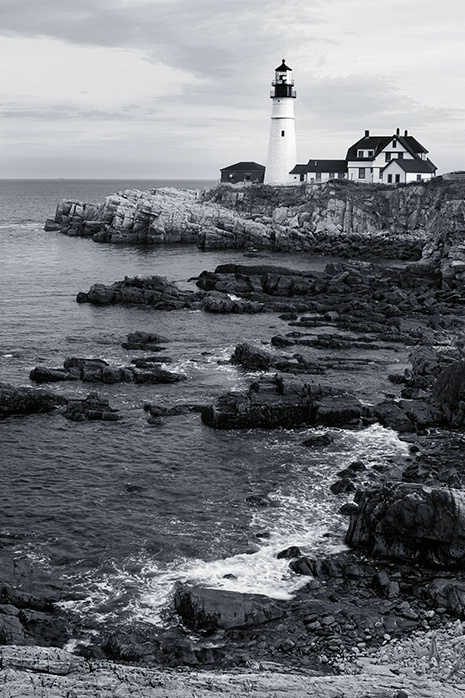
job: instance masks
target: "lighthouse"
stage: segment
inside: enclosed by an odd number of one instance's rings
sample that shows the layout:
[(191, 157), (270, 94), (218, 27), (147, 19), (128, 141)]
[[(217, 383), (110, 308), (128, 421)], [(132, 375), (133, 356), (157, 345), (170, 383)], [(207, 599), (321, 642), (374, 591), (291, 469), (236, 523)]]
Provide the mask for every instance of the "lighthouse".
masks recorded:
[(283, 59), (281, 64), (275, 71), (275, 77), (272, 83), (273, 88), (270, 94), (272, 101), (271, 125), (266, 168), (264, 180), (266, 184), (283, 184), (292, 183), (289, 173), (297, 163), (294, 108), (294, 102), (296, 95), (294, 88), (294, 81), (291, 76), (292, 69), (288, 67)]

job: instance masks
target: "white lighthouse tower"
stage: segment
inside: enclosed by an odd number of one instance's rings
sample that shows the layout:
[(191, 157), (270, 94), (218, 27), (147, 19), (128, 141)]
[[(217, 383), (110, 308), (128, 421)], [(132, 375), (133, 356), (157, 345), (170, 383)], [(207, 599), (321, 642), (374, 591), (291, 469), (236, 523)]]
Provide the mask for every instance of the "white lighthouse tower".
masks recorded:
[(272, 101), (271, 126), (264, 183), (271, 184), (282, 184), (291, 183), (290, 171), (297, 163), (294, 108), (294, 102), (296, 95), (294, 88), (294, 81), (291, 77), (292, 69), (288, 67), (283, 59), (282, 63), (275, 71), (275, 78), (272, 83), (273, 89), (270, 94)]

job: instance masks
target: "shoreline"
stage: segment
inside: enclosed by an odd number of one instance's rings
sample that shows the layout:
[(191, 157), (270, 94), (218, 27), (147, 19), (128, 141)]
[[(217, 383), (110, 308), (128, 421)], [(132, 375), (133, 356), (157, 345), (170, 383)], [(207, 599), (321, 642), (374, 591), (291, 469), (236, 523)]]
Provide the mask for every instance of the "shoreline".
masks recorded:
[[(152, 635), (127, 638), (124, 633), (116, 634), (107, 645), (106, 656), (142, 666), (175, 662), (189, 667), (189, 673), (214, 665), (224, 677), (231, 667), (273, 665), (276, 680), (281, 677), (275, 665), (306, 672), (306, 682), (310, 672), (327, 673), (330, 677), (313, 680), (327, 683), (321, 695), (326, 696), (331, 681), (341, 689), (343, 678), (334, 675), (343, 667), (347, 670), (346, 689), (353, 680), (351, 672), (368, 669), (377, 679), (370, 678), (364, 687), (374, 698), (386, 675), (390, 690), (417, 690), (413, 685), (430, 675), (443, 681), (455, 666), (441, 665), (434, 653), (427, 663), (423, 661), (438, 638), (454, 648), (454, 638), (460, 638), (457, 616), (448, 609), (415, 592), (416, 587), (424, 587), (433, 571), (413, 563), (386, 561), (356, 550), (317, 561), (319, 571), (312, 574), (307, 585), (288, 603), (283, 616), (259, 625), (201, 632), (193, 644), (190, 632), (168, 633), (163, 637)], [(455, 342), (464, 326), (460, 319), (463, 306), (462, 292), (444, 273), (448, 266), (442, 265), (439, 275), (434, 243), (427, 258), (436, 269), (427, 282), (417, 279), (412, 287), (402, 288), (401, 275), (384, 273), (384, 287), (367, 285), (367, 268), (335, 267), (324, 275), (305, 277), (305, 283), (313, 283), (308, 299), (297, 284), (290, 293), (289, 274), (278, 273), (279, 293), (270, 292), (270, 277), (277, 272), (267, 272), (267, 287), (257, 280), (259, 273), (249, 272), (248, 290), (244, 290), (244, 268), (204, 273), (202, 290), (213, 300), (205, 312), (250, 312), (253, 304), (268, 304), (267, 310), (296, 314), (297, 318), (289, 318), (290, 330), (285, 337), (261, 338), (274, 348), (264, 354), (243, 352), (238, 363), (247, 369), (245, 360), (258, 362), (258, 368), (266, 374), (277, 370), (273, 363), (288, 354), (288, 376), (295, 376), (309, 371), (309, 357), (316, 345), (334, 364), (333, 350), (342, 351), (361, 343), (368, 346), (386, 339), (386, 321), (400, 346), (422, 347), (427, 350), (437, 344), (439, 336)], [(465, 470), (459, 456), (463, 443), (463, 424), (454, 422), (460, 414), (452, 403), (440, 417), (451, 423), (436, 422), (430, 412), (429, 393), (444, 367), (423, 353), (411, 372), (397, 378), (411, 397), (404, 398), (402, 415), (393, 408), (401, 403), (391, 399), (382, 417), (386, 424), (406, 434), (411, 450), (411, 460), (404, 470), (389, 462), (369, 481), (356, 470), (340, 476), (342, 492), (390, 481), (416, 484), (420, 486), (461, 489)], [(401, 643), (415, 631), (421, 633), (418, 652), (422, 677), (405, 674), (384, 673), (369, 659), (360, 660), (373, 649), (377, 658), (386, 657), (389, 665), (391, 644)], [(349, 410), (339, 418), (344, 429), (353, 419), (366, 425), (373, 419), (381, 421), (380, 414), (357, 406), (352, 403)], [(458, 665), (447, 683), (440, 684), (455, 697), (452, 681), (464, 683), (463, 667)], [(46, 618), (38, 616), (42, 611), (29, 609), (36, 616), (7, 613), (7, 617), (28, 618), (28, 622), (46, 624)], [(317, 327), (329, 323), (339, 331), (327, 341), (318, 335)], [(94, 662), (100, 658), (102, 650), (98, 645), (87, 650), (87, 661)], [(397, 327), (397, 318), (402, 317), (403, 323), (410, 312), (416, 321), (409, 329)], [(352, 321), (348, 312), (339, 312), (343, 298), (351, 298)], [(227, 293), (240, 297), (242, 305), (225, 304)], [(357, 308), (361, 288), (366, 295), (363, 307)], [(297, 365), (293, 355), (296, 350), (305, 358)], [(323, 369), (335, 378), (337, 372), (328, 364)], [(390, 288), (394, 277), (401, 295)], [(388, 575), (388, 583), (381, 584), (382, 572)], [(418, 407), (413, 420), (411, 408), (413, 403)], [(372, 586), (376, 576), (382, 588)], [(424, 277), (424, 267), (419, 267), (419, 277)], [(463, 577), (463, 572), (453, 574), (460, 581)], [(377, 308), (369, 306), (376, 297)], [(328, 413), (335, 420), (334, 407)], [(13, 674), (3, 674), (9, 682)], [(363, 313), (355, 323), (358, 310)], [(391, 296), (381, 297), (388, 289)], [(319, 369), (324, 366), (320, 354)], [(346, 613), (352, 604), (352, 615)], [(450, 572), (446, 570), (445, 578), (450, 578)], [(424, 639), (427, 647), (420, 647)], [(88, 671), (81, 662), (81, 670)]]

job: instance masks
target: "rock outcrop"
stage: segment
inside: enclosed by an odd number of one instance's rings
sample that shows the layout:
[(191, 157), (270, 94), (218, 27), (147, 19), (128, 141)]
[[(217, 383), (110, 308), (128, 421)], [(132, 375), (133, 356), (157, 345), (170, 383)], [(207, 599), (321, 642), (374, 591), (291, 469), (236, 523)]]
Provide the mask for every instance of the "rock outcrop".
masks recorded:
[(57, 406), (66, 404), (67, 400), (63, 397), (44, 390), (39, 390), (27, 387), (16, 387), (6, 383), (0, 383), (0, 417), (15, 415), (49, 412), (55, 409)]
[(123, 281), (118, 281), (109, 286), (98, 283), (94, 284), (87, 293), (83, 292), (78, 293), (76, 299), (78, 303), (89, 303), (100, 306), (116, 304), (128, 304), (147, 305), (159, 310), (171, 310), (191, 307), (195, 300), (200, 300), (204, 294), (193, 294), (192, 292), (180, 290), (174, 283), (170, 283), (166, 278), (158, 276), (150, 277), (125, 277)]
[(102, 398), (96, 393), (89, 393), (87, 397), (83, 400), (77, 399), (68, 401), (67, 407), (64, 413), (64, 417), (72, 421), (80, 422), (85, 421), (93, 421), (97, 420), (104, 421), (118, 421), (120, 417), (117, 409), (110, 407), (108, 399)]
[(419, 484), (394, 483), (371, 488), (357, 494), (355, 500), (359, 507), (351, 516), (346, 542), (352, 546), (362, 548), (375, 557), (396, 559), (430, 565), (438, 565), (450, 568), (465, 569), (465, 495), (464, 491), (447, 488), (427, 487)]
[[(450, 228), (457, 216), (455, 201), (463, 200), (460, 182), (438, 180), (432, 182), (399, 187), (376, 185), (359, 185), (344, 181), (297, 187), (275, 187), (263, 185), (240, 187), (224, 185), (202, 192), (176, 189), (128, 190), (111, 195), (101, 204), (64, 201), (58, 205), (54, 221), (47, 221), (47, 230), (58, 229), (67, 234), (92, 237), (97, 242), (140, 244), (181, 243), (197, 244), (200, 248), (271, 249), (282, 251), (303, 251), (342, 255), (390, 256), (400, 258), (419, 258), (426, 242), (434, 237), (437, 227)], [(445, 274), (451, 268), (457, 269), (455, 262), (462, 261), (460, 250), (457, 257), (453, 254)]]
[(62, 650), (51, 648), (2, 647), (0, 651), (0, 660), (2, 668), (1, 685), (5, 698), (59, 698), (76, 696), (90, 698), (183, 698), (234, 698), (245, 695), (253, 697), (284, 695), (288, 698), (304, 698), (311, 695), (315, 698), (334, 698), (339, 695), (364, 696), (368, 698), (380, 698), (384, 695), (395, 698), (461, 698), (462, 690), (446, 682), (421, 676), (409, 677), (403, 673), (397, 676), (386, 667), (367, 662), (366, 671), (355, 675), (325, 676), (284, 671), (277, 666), (252, 668), (239, 671), (184, 671), (149, 669), (98, 661), (87, 661)]
[(119, 367), (109, 365), (104, 359), (69, 357), (64, 361), (63, 368), (50, 368), (42, 366), (36, 366), (30, 373), (30, 379), (38, 383), (81, 380), (85, 382), (113, 384), (118, 383), (154, 384), (161, 383), (173, 383), (186, 380), (186, 376), (175, 372), (168, 371), (154, 364), (154, 362), (142, 361), (142, 368), (135, 365)]
[(219, 397), (216, 403), (203, 409), (201, 414), (203, 423), (217, 429), (261, 428), (266, 429), (283, 427), (288, 428), (319, 425), (330, 426), (355, 426), (359, 424), (362, 413), (362, 403), (353, 396), (318, 384), (307, 382), (303, 379), (285, 374), (275, 374), (261, 376), (256, 382), (252, 383), (248, 391), (231, 392)]

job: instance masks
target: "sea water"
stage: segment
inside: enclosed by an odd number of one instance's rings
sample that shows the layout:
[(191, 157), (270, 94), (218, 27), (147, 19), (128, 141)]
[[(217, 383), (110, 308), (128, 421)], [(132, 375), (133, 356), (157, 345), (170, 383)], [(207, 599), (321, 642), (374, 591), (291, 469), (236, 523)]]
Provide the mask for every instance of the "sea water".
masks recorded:
[[(0, 421), (2, 500), (0, 511), (0, 543), (18, 554), (25, 554), (74, 592), (65, 605), (98, 623), (160, 623), (177, 580), (191, 580), (214, 587), (289, 598), (302, 582), (275, 554), (290, 545), (298, 545), (305, 554), (341, 549), (346, 521), (338, 512), (343, 500), (328, 490), (338, 471), (354, 460), (362, 460), (368, 468), (390, 459), (404, 460), (408, 450), (393, 432), (376, 425), (360, 431), (332, 430), (333, 442), (317, 450), (301, 446), (313, 429), (215, 431), (202, 424), (198, 412), (164, 419), (161, 425), (149, 426), (143, 407), (147, 402), (169, 406), (184, 402), (208, 404), (224, 391), (245, 388), (255, 375), (226, 363), (238, 342), (258, 342), (288, 331), (288, 325), (274, 314), (224, 316), (185, 310), (166, 312), (140, 307), (99, 307), (75, 303), (76, 294), (96, 282), (111, 283), (126, 276), (160, 274), (186, 288), (196, 288), (189, 279), (224, 262), (250, 263), (241, 251), (221, 250), (204, 253), (193, 246), (128, 247), (107, 245), (43, 230), (44, 219), (52, 217), (60, 198), (98, 202), (108, 194), (130, 188), (146, 189), (163, 186), (201, 188), (214, 182), (39, 180), (4, 180), (0, 182), (0, 304), (1, 308), (0, 381), (30, 386), (29, 371), (38, 364), (60, 367), (67, 356), (97, 357), (122, 366), (141, 352), (129, 352), (120, 347), (129, 332), (140, 330), (159, 333), (169, 339), (164, 352), (173, 359), (165, 368), (183, 373), (188, 380), (178, 384), (153, 386), (124, 384), (98, 386), (99, 393), (121, 412), (120, 422), (69, 422), (57, 413), (6, 418)], [(252, 263), (277, 264), (303, 269), (322, 269), (329, 259), (302, 255), (263, 253)], [(84, 397), (97, 386), (77, 382), (50, 385), (51, 390), (72, 397)], [(256, 509), (246, 500), (252, 493), (267, 496), (271, 506)]]

